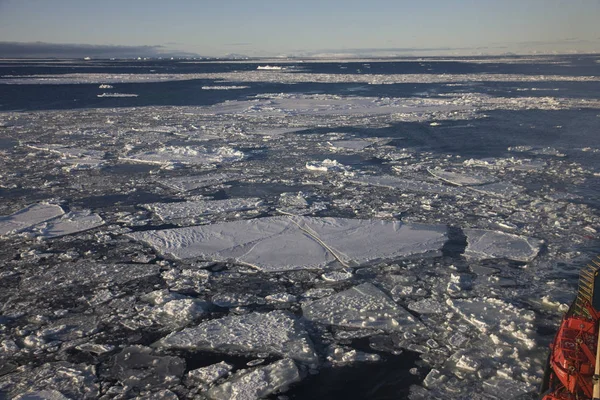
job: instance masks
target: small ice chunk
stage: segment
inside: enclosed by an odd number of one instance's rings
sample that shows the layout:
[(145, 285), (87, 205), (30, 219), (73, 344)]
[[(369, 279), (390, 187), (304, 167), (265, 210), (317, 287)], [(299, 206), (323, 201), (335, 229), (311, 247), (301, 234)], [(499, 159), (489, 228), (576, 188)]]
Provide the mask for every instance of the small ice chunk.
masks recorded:
[(353, 275), (351, 272), (345, 271), (330, 271), (332, 272), (328, 272), (321, 275), (322, 279), (326, 281), (337, 282), (346, 280), (351, 279)]
[(329, 347), (327, 354), (327, 360), (333, 364), (338, 365), (350, 364), (357, 362), (377, 362), (382, 358), (377, 354), (367, 353), (359, 351), (352, 349), (349, 350), (333, 345)]
[(125, 348), (119, 353), (113, 357), (113, 363), (110, 373), (114, 379), (118, 379), (124, 386), (134, 387), (147, 389), (154, 388), (169, 387), (178, 383), (185, 370), (185, 360), (181, 358), (173, 356), (169, 356), (155, 355), (151, 348), (140, 346), (130, 346)]
[(141, 206), (152, 212), (159, 216), (160, 220), (166, 221), (180, 219), (191, 218), (198, 216), (220, 213), (250, 210), (255, 209), (262, 204), (262, 200), (255, 198), (243, 198), (239, 199), (209, 200), (201, 200), (170, 203), (156, 203), (144, 204)]
[(205, 311), (205, 303), (196, 299), (177, 299), (169, 301), (162, 305), (156, 307), (153, 311), (153, 318), (166, 325), (184, 326), (203, 315)]
[(329, 142), (328, 143), (331, 148), (335, 150), (342, 150), (361, 151), (372, 145), (374, 143), (371, 141), (359, 139), (352, 139), (350, 140), (341, 140)]
[(389, 331), (413, 330), (422, 328), (422, 324), (405, 310), (394, 303), (391, 299), (375, 286), (369, 283), (365, 283), (334, 295), (305, 304), (302, 307), (304, 317), (309, 320), (331, 325), (354, 328), (362, 328), (379, 329)]
[(420, 314), (440, 314), (446, 311), (447, 307), (443, 304), (431, 298), (427, 298), (415, 302), (409, 303), (408, 306), (409, 309), (416, 312)]
[(350, 174), (350, 168), (340, 163), (336, 160), (326, 159), (322, 161), (312, 161), (306, 163), (306, 168), (311, 171), (326, 172), (331, 172), (346, 173)]
[(293, 303), (297, 301), (297, 297), (291, 294), (287, 293), (276, 293), (266, 296), (265, 298), (268, 302), (273, 303)]
[(290, 385), (301, 380), (300, 372), (292, 359), (284, 359), (266, 366), (257, 368), (250, 371), (242, 371), (236, 374), (226, 382), (209, 390), (207, 394), (210, 399), (217, 400), (250, 400), (264, 398), (271, 394), (281, 390), (284, 390)]
[(299, 361), (313, 364), (317, 362), (317, 356), (307, 333), (298, 321), (283, 311), (274, 311), (267, 313), (254, 313), (237, 316), (233, 315), (214, 320), (206, 321), (195, 327), (172, 333), (154, 345), (164, 349), (173, 348), (195, 350), (210, 350), (220, 352), (240, 352), (267, 353), (292, 358)]
[(481, 175), (475, 174), (468, 174), (446, 171), (438, 169), (427, 169), (430, 174), (443, 181), (457, 186), (469, 186), (480, 185), (494, 182), (495, 178), (488, 176)]
[(58, 205), (43, 203), (39, 203), (27, 207), (10, 215), (4, 216), (0, 216), (0, 235), (4, 235), (21, 232), (38, 224), (60, 216), (64, 214), (63, 209)]
[(491, 231), (479, 229), (465, 229), (464, 232), (467, 237), (467, 246), (465, 252), (465, 256), (480, 260), (485, 259), (504, 258), (516, 261), (529, 262), (533, 260), (538, 254), (543, 243), (542, 240), (496, 231)]
[(532, 392), (535, 388), (530, 384), (520, 381), (498, 377), (492, 377), (492, 378), (484, 380), (483, 385), (485, 392), (497, 398), (516, 398), (519, 396)]
[(189, 380), (206, 384), (211, 384), (221, 378), (229, 374), (233, 367), (232, 365), (222, 361), (222, 362), (205, 367), (189, 371), (187, 375)]
[(436, 369), (432, 369), (428, 374), (423, 381), (423, 386), (429, 389), (432, 389), (444, 383), (447, 379), (447, 377), (438, 370)]
[(69, 399), (57, 390), (41, 390), (39, 391), (31, 391), (18, 396), (13, 399), (17, 400), (67, 400)]

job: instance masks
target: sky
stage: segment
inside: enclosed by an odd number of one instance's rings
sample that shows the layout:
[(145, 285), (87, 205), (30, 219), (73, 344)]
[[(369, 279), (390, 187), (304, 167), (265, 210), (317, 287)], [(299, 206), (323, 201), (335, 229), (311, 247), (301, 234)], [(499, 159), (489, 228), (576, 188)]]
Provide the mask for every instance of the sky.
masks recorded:
[(236, 54), (254, 56), (379, 55), (469, 55), (474, 54), (600, 52), (600, 0), (266, 0), (0, 0), (0, 57), (14, 56), (14, 52), (50, 55), (99, 54), (122, 56), (129, 54), (177, 54), (215, 57)]

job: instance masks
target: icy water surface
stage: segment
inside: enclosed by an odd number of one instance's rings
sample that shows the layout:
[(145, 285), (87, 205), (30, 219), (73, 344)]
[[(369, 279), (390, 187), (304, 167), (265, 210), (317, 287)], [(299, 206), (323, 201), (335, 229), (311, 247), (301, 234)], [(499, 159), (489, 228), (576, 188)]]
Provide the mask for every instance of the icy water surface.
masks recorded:
[[(0, 397), (39, 396), (43, 398), (255, 398), (426, 399), (529, 398), (539, 386), (548, 347), (560, 318), (573, 298), (580, 267), (598, 253), (600, 186), (600, 62), (594, 55), (458, 59), (362, 60), (259, 62), (116, 61), (0, 61), (0, 361)], [(256, 69), (269, 63), (282, 69)]]

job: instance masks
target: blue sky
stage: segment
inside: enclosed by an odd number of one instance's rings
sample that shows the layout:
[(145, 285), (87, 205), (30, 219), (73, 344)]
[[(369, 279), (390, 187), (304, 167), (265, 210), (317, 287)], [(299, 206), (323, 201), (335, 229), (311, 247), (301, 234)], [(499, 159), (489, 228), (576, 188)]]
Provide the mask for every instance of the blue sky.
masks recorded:
[(0, 42), (35, 42), (133, 46), (161, 46), (160, 51), (182, 51), (211, 56), (239, 53), (254, 56), (298, 55), (379, 52), (411, 55), (501, 53), (509, 52), (524, 53), (537, 52), (600, 51), (600, 0), (416, 0), (412, 1), (392, 0), (277, 0), (164, 0), (0, 0)]

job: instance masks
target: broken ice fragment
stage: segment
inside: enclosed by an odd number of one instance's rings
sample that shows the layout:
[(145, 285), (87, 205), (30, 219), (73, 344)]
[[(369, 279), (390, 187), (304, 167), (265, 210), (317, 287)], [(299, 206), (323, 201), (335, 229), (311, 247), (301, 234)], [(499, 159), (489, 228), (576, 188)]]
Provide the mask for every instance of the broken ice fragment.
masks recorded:
[(516, 261), (529, 262), (533, 260), (539, 252), (543, 241), (538, 239), (526, 237), (495, 231), (491, 231), (479, 229), (465, 229), (464, 232), (467, 237), (467, 246), (465, 252), (465, 256), (480, 260), (485, 259), (504, 258)]
[(170, 334), (155, 344), (155, 346), (165, 349), (209, 350), (221, 352), (240, 352), (265, 353), (287, 357), (306, 363), (313, 364), (317, 362), (317, 357), (312, 344), (306, 332), (299, 322), (287, 313), (280, 311), (274, 311), (264, 314), (258, 313), (236, 316), (227, 316), (220, 319), (203, 322), (196, 327), (189, 328)]
[(334, 295), (308, 303), (302, 306), (303, 316), (309, 320), (331, 325), (354, 328), (361, 328), (378, 329), (389, 331), (417, 330), (423, 328), (422, 324), (405, 310), (397, 305), (386, 295), (376, 287), (369, 283), (365, 283)]
[(63, 209), (58, 205), (43, 203), (39, 203), (27, 207), (8, 216), (0, 216), (0, 235), (4, 235), (21, 232), (33, 226), (64, 214)]
[(233, 368), (233, 366), (223, 361), (219, 363), (189, 371), (187, 375), (189, 380), (206, 384), (211, 384), (221, 378), (227, 375)]
[(185, 176), (168, 179), (158, 182), (164, 185), (183, 192), (194, 190), (200, 188), (216, 185), (232, 179), (234, 178), (231, 174), (221, 173), (215, 173), (211, 174), (194, 176)]
[(236, 374), (226, 382), (209, 390), (207, 394), (210, 399), (219, 400), (250, 400), (263, 398), (279, 390), (285, 389), (291, 384), (300, 381), (301, 377), (297, 368), (293, 360), (289, 359), (284, 359), (266, 366), (257, 368), (250, 371), (242, 371)]
[(254, 266), (259, 269), (270, 272), (300, 269), (322, 269), (336, 260), (345, 265), (357, 265), (404, 257), (433, 255), (438, 254), (446, 241), (446, 230), (445, 226), (411, 225), (393, 221), (332, 218), (294, 217), (282, 216), (165, 230), (136, 232), (128, 235), (135, 239), (146, 242), (161, 252), (180, 259), (201, 257), (215, 261), (233, 261)]
[(262, 201), (257, 198), (243, 198), (241, 199), (207, 200), (201, 200), (170, 203), (158, 203), (144, 204), (141, 206), (156, 214), (161, 220), (166, 221), (170, 220), (192, 218), (198, 216), (220, 213), (250, 210), (254, 209), (262, 205)]
[(428, 169), (427, 171), (432, 175), (441, 180), (448, 183), (458, 186), (466, 186), (481, 185), (487, 183), (495, 182), (495, 178), (487, 176), (475, 174), (464, 174), (453, 172), (446, 171), (438, 169)]

